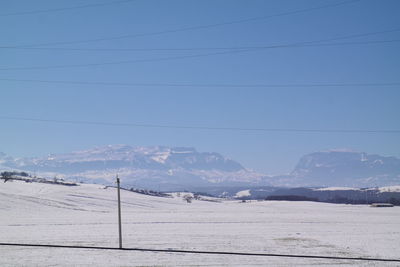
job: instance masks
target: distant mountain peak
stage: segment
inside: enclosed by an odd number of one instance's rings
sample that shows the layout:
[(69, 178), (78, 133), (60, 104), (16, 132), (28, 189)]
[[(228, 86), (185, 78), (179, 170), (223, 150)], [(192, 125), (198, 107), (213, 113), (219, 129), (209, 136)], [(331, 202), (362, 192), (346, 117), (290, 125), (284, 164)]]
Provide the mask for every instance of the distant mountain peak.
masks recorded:
[(333, 148), (335, 149), (331, 149), (324, 151), (319, 151), (323, 153), (324, 152), (337, 152), (341, 153), (339, 152), (348, 153), (360, 153), (360, 152), (353, 149), (347, 148)]
[(297, 180), (302, 181), (307, 185), (340, 186), (373, 186), (375, 184), (383, 185), (388, 184), (398, 184), (400, 181), (400, 159), (393, 157), (387, 157), (363, 152), (347, 151), (327, 151), (323, 152), (316, 152), (308, 154), (302, 157), (290, 175)]
[(142, 146), (134, 146), (122, 144), (99, 146), (84, 150), (69, 153), (51, 154), (45, 157), (31, 158), (13, 158), (0, 152), (0, 165), (3, 170), (15, 170), (32, 172), (50, 177), (56, 176), (81, 181), (108, 184), (112, 183), (117, 172), (123, 179), (124, 185), (154, 189), (171, 190), (183, 190), (196, 187), (223, 186), (264, 186), (268, 185), (283, 186), (338, 186), (359, 187), (400, 185), (400, 159), (355, 151), (350, 149), (335, 149), (311, 153), (301, 157), (294, 169), (289, 175), (269, 176), (245, 168), (239, 163), (216, 152), (198, 152), (194, 147)]
[(193, 147), (142, 146), (133, 146), (122, 144), (99, 146), (93, 148), (69, 153), (51, 154), (46, 157), (36, 158), (12, 159), (5, 161), (3, 165), (17, 170), (32, 171), (39, 173), (61, 177), (76, 179), (80, 181), (92, 181), (109, 184), (117, 172), (120, 174), (125, 185), (132, 185), (158, 189), (160, 187), (185, 189), (195, 186), (208, 186), (221, 184), (253, 183), (259, 182), (263, 175), (255, 172), (246, 170), (240, 163), (227, 158), (216, 152), (199, 152)]

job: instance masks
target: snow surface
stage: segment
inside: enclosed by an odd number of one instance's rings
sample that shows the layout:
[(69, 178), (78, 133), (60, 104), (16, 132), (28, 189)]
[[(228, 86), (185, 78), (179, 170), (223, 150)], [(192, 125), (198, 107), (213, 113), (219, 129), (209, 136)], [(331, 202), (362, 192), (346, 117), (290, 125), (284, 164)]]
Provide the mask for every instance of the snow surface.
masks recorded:
[(400, 192), (400, 185), (396, 186), (394, 186), (380, 187), (379, 190), (381, 192)]
[(315, 191), (357, 191), (364, 190), (362, 191), (369, 190), (376, 190), (376, 189), (380, 192), (400, 192), (400, 185), (396, 185), (398, 186), (390, 186), (375, 188), (368, 188), (364, 189), (348, 187), (330, 187), (318, 188), (312, 189)]
[[(174, 198), (153, 197), (122, 190), (123, 243), (125, 247), (246, 252), (261, 253), (303, 254), (360, 257), (400, 258), (400, 207), (375, 209), (365, 205), (346, 205), (309, 202), (255, 201), (244, 203), (237, 201), (224, 201), (220, 203), (194, 200), (189, 204), (176, 194)], [(97, 185), (65, 186), (14, 181), (0, 184), (0, 230), (1, 242), (97, 246), (118, 246), (116, 189)], [(0, 246), (0, 266), (203, 266), (341, 266), (345, 265), (366, 266), (398, 266), (398, 264), (339, 260), (328, 260), (184, 254), (123, 251), (108, 251), (84, 249), (34, 248)]]
[(322, 188), (312, 189), (315, 191), (347, 191), (356, 190), (360, 190), (359, 188), (343, 187), (324, 187), (326, 188)]
[(243, 190), (238, 192), (237, 192), (235, 196), (236, 198), (245, 197), (251, 196), (250, 190)]

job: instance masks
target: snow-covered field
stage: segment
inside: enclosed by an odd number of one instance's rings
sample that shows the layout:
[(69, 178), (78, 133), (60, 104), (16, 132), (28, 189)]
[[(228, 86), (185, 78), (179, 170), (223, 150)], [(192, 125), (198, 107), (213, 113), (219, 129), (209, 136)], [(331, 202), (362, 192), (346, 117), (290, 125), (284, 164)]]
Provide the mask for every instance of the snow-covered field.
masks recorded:
[[(400, 258), (400, 208), (373, 208), (362, 205), (356, 206), (306, 202), (251, 202), (243, 203), (236, 201), (211, 202), (194, 200), (190, 203), (183, 201), (182, 197), (166, 198), (147, 196), (122, 190), (123, 242), (125, 247), (245, 252), (260, 253), (301, 254), (356, 257)], [(72, 187), (57, 185), (11, 181), (0, 184), (0, 242), (100, 246), (118, 246), (118, 238), (116, 190), (97, 185), (84, 185)], [(0, 246), (0, 266), (217, 266), (340, 266), (344, 265), (367, 266), (400, 266), (399, 263), (365, 262), (355, 261), (287, 258), (208, 255), (79, 249), (13, 247)]]

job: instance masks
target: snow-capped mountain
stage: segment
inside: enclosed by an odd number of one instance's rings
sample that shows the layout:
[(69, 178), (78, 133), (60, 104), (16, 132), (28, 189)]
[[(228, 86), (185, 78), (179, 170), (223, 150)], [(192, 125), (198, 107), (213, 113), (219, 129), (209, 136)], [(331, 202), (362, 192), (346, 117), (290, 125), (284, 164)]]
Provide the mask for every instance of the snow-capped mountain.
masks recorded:
[(395, 185), (400, 184), (400, 159), (393, 157), (387, 157), (360, 152), (336, 150), (331, 151), (317, 152), (306, 155), (302, 157), (290, 175), (293, 184), (297, 184), (303, 186), (346, 186), (365, 187), (376, 186)]
[(0, 164), (1, 170), (17, 170), (24, 171), (50, 178), (56, 177), (79, 182), (113, 184), (117, 173), (126, 187), (136, 187), (157, 190), (196, 190), (218, 186), (223, 187), (237, 187), (245, 189), (263, 186), (312, 187), (342, 186), (355, 187), (367, 187), (400, 185), (400, 159), (393, 157), (386, 157), (359, 152), (336, 150), (313, 153), (303, 156), (290, 174), (272, 177), (247, 169), (240, 164), (217, 153), (199, 152), (189, 147), (169, 147), (163, 146), (141, 147), (134, 147), (126, 145), (110, 145), (86, 150), (63, 154), (55, 154), (40, 158), (13, 158), (0, 152)]
[(232, 160), (225, 158), (217, 153), (199, 153), (193, 148), (185, 148), (177, 147), (173, 148), (157, 146), (153, 147), (133, 147), (125, 145), (111, 145), (103, 147), (98, 147), (93, 149), (64, 154), (49, 155), (47, 158), (23, 159), (15, 160), (15, 166), (40, 171), (60, 171), (64, 173), (73, 173), (90, 170), (100, 170), (124, 168), (130, 167), (142, 169), (165, 170), (180, 168), (195, 170), (205, 169), (208, 170), (237, 171), (245, 169), (240, 164)]
[(4, 167), (32, 172), (48, 176), (56, 176), (62, 178), (71, 178), (78, 181), (104, 183), (109, 184), (113, 182), (117, 173), (123, 182), (124, 186), (141, 187), (165, 190), (190, 189), (194, 187), (227, 184), (258, 183), (263, 179), (263, 175), (246, 169), (240, 164), (217, 153), (199, 152), (193, 148), (156, 146), (152, 147), (134, 147), (126, 145), (110, 145), (71, 153), (50, 155), (44, 158), (28, 158), (14, 159), (3, 154), (0, 155), (0, 164)]

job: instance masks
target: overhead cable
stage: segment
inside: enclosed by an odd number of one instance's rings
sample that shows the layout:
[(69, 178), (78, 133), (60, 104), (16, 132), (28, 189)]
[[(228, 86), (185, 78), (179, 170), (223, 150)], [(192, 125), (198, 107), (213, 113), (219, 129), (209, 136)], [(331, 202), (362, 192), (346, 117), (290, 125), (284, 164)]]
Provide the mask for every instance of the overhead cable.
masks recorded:
[[(214, 50), (231, 50), (254, 49), (263, 49), (267, 46), (246, 46), (224, 47), (203, 47), (169, 48), (109, 48), (75, 48), (53, 47), (22, 47), (4, 46), (0, 46), (0, 49), (22, 50), (45, 51), (55, 51), (59, 52), (62, 51), (95, 52), (132, 52), (155, 51), (185, 51)], [(368, 41), (346, 42), (337, 42), (331, 43), (302, 45), (285, 47), (279, 47), (282, 48), (287, 48), (310, 47), (323, 47), (355, 45), (376, 44), (384, 44), (400, 42), (400, 39), (395, 39), (391, 40), (382, 40)]]
[(225, 51), (207, 53), (187, 55), (167, 57), (157, 58), (116, 61), (92, 63), (61, 65), (38, 66), (24, 67), (0, 67), (0, 70), (32, 70), (55, 69), (73, 68), (80, 67), (91, 67), (98, 66), (115, 65), (135, 63), (156, 62), (161, 62), (165, 61), (205, 57), (212, 56), (232, 54), (243, 53), (263, 50), (272, 49), (294, 47), (300, 47), (306, 45), (330, 42), (333, 41), (362, 37), (381, 34), (391, 32), (400, 31), (398, 27), (397, 29), (391, 30), (382, 31), (348, 35), (317, 40), (296, 42), (284, 44), (280, 44), (267, 46), (259, 48), (238, 49)]
[(399, 134), (400, 130), (366, 129), (311, 129), (289, 128), (255, 128), (233, 127), (221, 127), (201, 126), (181, 125), (159, 124), (135, 123), (124, 123), (110, 122), (88, 121), (64, 120), (43, 119), (33, 118), (20, 117), (0, 116), (0, 119), (6, 120), (39, 122), (48, 123), (69, 124), (86, 125), (109, 126), (137, 127), (146, 128), (153, 128), (176, 129), (199, 130), (228, 131), (255, 132), (276, 132), (299, 133), (337, 133), (358, 134), (362, 133), (367, 134), (367, 133), (376, 134), (380, 133), (383, 134)]
[(119, 1), (103, 2), (105, 3), (89, 4), (82, 5), (67, 7), (53, 8), (37, 10), (27, 11), (21, 11), (17, 12), (5, 13), (0, 14), (0, 17), (17, 16), (26, 15), (30, 15), (44, 13), (48, 13), (64, 11), (71, 10), (89, 8), (105, 6), (120, 4), (129, 2), (138, 1), (136, 0), (117, 0)]
[(347, 0), (339, 2), (336, 3), (316, 6), (312, 7), (293, 10), (274, 14), (270, 15), (254, 17), (211, 24), (200, 25), (198, 26), (192, 26), (168, 30), (157, 31), (153, 32), (134, 34), (127, 34), (118, 36), (98, 38), (93, 39), (70, 41), (64, 41), (50, 42), (33, 44), (19, 45), (15, 45), (18, 47), (31, 47), (38, 46), (61, 45), (74, 44), (89, 43), (105, 41), (125, 39), (160, 35), (197, 30), (206, 29), (224, 26), (236, 24), (248, 23), (249, 22), (266, 20), (271, 18), (287, 16), (315, 11), (323, 9), (336, 7), (353, 3), (361, 1), (362, 0)]
[(108, 250), (131, 251), (151, 252), (160, 253), (174, 253), (197, 254), (226, 255), (242, 256), (273, 257), (299, 258), (308, 259), (342, 260), (361, 261), (391, 262), (400, 262), (400, 259), (396, 259), (365, 257), (354, 257), (334, 256), (312, 255), (289, 254), (267, 253), (245, 252), (212, 251), (191, 250), (173, 249), (162, 249), (140, 248), (125, 248), (107, 247), (91, 246), (61, 245), (39, 244), (6, 243), (2, 242), (0, 246), (28, 247), (54, 248), (75, 249), (85, 249)]
[(61, 80), (49, 80), (27, 79), (0, 78), (0, 81), (15, 82), (41, 83), (54, 84), (83, 85), (97, 85), (106, 86), (141, 87), (182, 87), (187, 88), (192, 87), (205, 88), (209, 87), (214, 88), (301, 88), (330, 87), (393, 87), (400, 86), (400, 82), (369, 82), (337, 83), (333, 82), (329, 83), (298, 83), (276, 84), (246, 84), (202, 83), (144, 83), (120, 82), (91, 81), (83, 81)]

